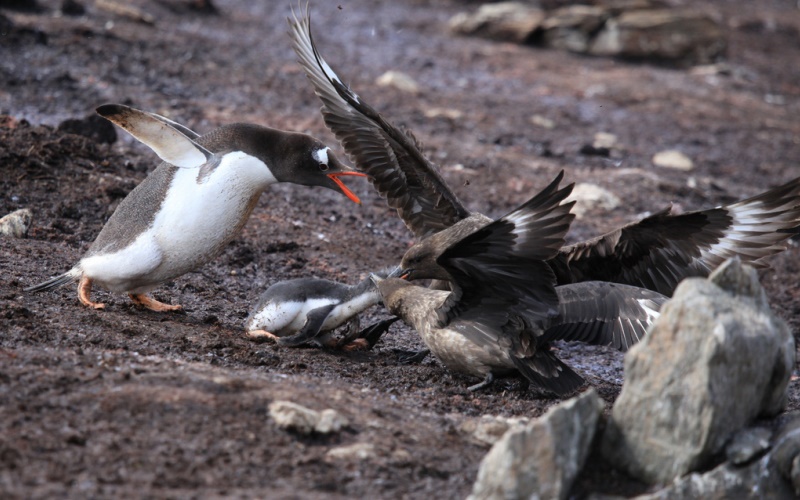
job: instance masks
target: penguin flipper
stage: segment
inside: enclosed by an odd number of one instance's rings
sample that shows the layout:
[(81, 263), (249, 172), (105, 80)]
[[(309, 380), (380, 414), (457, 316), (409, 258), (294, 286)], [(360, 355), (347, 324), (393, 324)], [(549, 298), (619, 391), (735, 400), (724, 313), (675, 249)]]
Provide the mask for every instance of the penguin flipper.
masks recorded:
[(189, 129), (160, 116), (119, 104), (105, 104), (96, 109), (97, 113), (125, 130), (138, 140), (149, 147), (164, 161), (180, 168), (200, 168), (212, 158), (213, 154), (195, 141), (197, 135)]
[(336, 304), (331, 304), (311, 310), (306, 316), (306, 322), (300, 331), (293, 335), (279, 338), (277, 341), (278, 345), (295, 347), (309, 341), (317, 337), (323, 324), (330, 313), (336, 306)]

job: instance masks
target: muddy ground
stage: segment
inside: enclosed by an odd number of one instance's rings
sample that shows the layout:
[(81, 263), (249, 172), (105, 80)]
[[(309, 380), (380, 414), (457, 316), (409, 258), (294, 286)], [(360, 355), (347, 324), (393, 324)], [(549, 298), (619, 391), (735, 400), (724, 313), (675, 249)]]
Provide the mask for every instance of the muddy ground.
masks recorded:
[[(125, 2), (152, 16), (150, 23), (107, 9), (108, 2), (83, 1), (84, 16), (59, 15), (60, 2), (40, 0), (38, 13), (0, 9), (0, 112), (0, 197), (0, 215), (25, 206), (35, 213), (27, 239), (0, 239), (0, 493), (1, 497), (268, 497), (463, 498), (469, 492), (486, 449), (459, 430), (467, 420), (486, 414), (535, 417), (559, 401), (519, 390), (512, 380), (473, 395), (464, 389), (471, 381), (451, 376), (432, 358), (413, 366), (400, 364), (394, 350), (422, 347), (412, 330), (398, 323), (372, 352), (337, 353), (310, 349), (280, 349), (244, 339), (242, 324), (249, 308), (266, 286), (281, 279), (314, 276), (355, 283), (370, 271), (397, 261), (411, 241), (409, 233), (363, 179), (347, 181), (364, 201), (361, 207), (328, 190), (277, 186), (265, 193), (242, 234), (213, 262), (156, 290), (158, 300), (185, 305), (185, 312), (160, 314), (136, 309), (125, 296), (94, 292), (109, 307), (101, 312), (81, 307), (73, 287), (32, 296), (21, 289), (69, 269), (87, 248), (121, 199), (158, 163), (154, 155), (122, 132), (113, 146), (55, 129), (63, 120), (88, 116), (100, 103), (119, 102), (164, 114), (202, 133), (227, 122), (246, 121), (312, 133), (336, 146), (318, 114), (319, 103), (294, 60), (286, 33), (287, 2), (217, 1), (218, 15), (195, 11), (179, 0)], [(800, 14), (794, 1), (740, 2), (705, 0), (690, 2), (724, 24), (730, 46), (723, 67), (683, 69), (594, 58), (448, 35), (445, 22), (472, 1), (348, 1), (312, 4), (314, 34), (324, 55), (369, 103), (414, 131), (468, 207), (498, 217), (526, 199), (564, 168), (568, 179), (599, 184), (622, 198), (622, 207), (575, 222), (570, 238), (583, 239), (672, 203), (682, 210), (707, 207), (749, 196), (800, 175)], [(278, 429), (266, 414), (269, 402), (285, 398), (316, 409), (334, 408), (351, 419), (350, 429), (329, 437), (301, 437)], [(622, 355), (600, 348), (562, 344), (559, 355), (583, 374), (611, 408), (623, 382)], [(800, 332), (800, 248), (793, 244), (761, 276), (774, 309)], [(648, 488), (615, 472), (594, 454), (575, 488), (578, 498), (592, 491), (630, 495)], [(651, 155), (665, 149), (680, 149), (696, 162), (691, 173), (652, 166)], [(375, 85), (375, 79), (389, 69), (410, 74), (422, 88), (418, 96)], [(609, 158), (580, 153), (599, 131), (616, 134), (621, 148)], [(329, 449), (356, 443), (373, 444), (375, 454), (367, 460), (326, 458)], [(789, 410), (800, 410), (800, 391), (797, 380), (790, 387)], [(533, 114), (553, 121), (551, 130), (531, 124)], [(388, 316), (377, 307), (364, 317), (364, 323)]]

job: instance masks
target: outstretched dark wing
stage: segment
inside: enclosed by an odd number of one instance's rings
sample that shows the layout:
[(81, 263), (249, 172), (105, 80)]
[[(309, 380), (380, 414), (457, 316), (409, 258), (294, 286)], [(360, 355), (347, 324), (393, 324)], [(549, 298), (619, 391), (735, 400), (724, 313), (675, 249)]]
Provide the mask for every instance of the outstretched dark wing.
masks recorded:
[(293, 11), (294, 20), (289, 20), (291, 41), (300, 63), (323, 103), (322, 112), (326, 124), (335, 135), (356, 167), (370, 176), (373, 184), (418, 239), (441, 230), (468, 216), (468, 212), (449, 188), (433, 164), (426, 159), (413, 135), (405, 133), (385, 120), (382, 116), (345, 85), (317, 51), (310, 32), (310, 18), (308, 12), (299, 20)]
[(625, 351), (643, 338), (649, 328), (659, 316), (661, 307), (669, 298), (651, 290), (614, 283), (591, 281), (556, 287), (559, 298), (559, 316), (549, 323), (540, 340), (546, 342), (555, 340), (578, 341), (596, 345), (608, 345), (620, 350)]
[(788, 238), (800, 231), (800, 177), (783, 185), (756, 196), (731, 205), (677, 215), (672, 215), (669, 208), (636, 222), (591, 240), (563, 248), (551, 263), (560, 284), (592, 280), (610, 281), (651, 289), (670, 296), (679, 282), (686, 277), (707, 275), (727, 258), (738, 256), (742, 261), (758, 267), (764, 267), (763, 258), (785, 250)]
[(439, 310), (440, 319), (445, 323), (455, 317), (468, 317), (473, 314), (484, 315), (487, 310), (496, 311), (491, 314), (506, 314), (505, 310), (511, 310), (535, 323), (555, 316), (558, 300), (555, 290), (555, 277), (546, 261), (555, 256), (563, 244), (565, 236), (574, 217), (570, 211), (575, 202), (561, 203), (572, 192), (573, 184), (559, 189), (559, 184), (563, 177), (563, 171), (547, 187), (516, 210), (450, 245), (435, 261), (453, 277), (453, 292)]

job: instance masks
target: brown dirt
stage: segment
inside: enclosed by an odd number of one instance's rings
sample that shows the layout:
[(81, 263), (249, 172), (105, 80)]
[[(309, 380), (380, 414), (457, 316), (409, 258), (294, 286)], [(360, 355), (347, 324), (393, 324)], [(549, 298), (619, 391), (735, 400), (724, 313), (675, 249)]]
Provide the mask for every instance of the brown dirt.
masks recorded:
[[(139, 0), (130, 4), (155, 17), (152, 25), (88, 4), (85, 17), (55, 16), (60, 2), (40, 0), (41, 12), (2, 11), (14, 25), (0, 22), (0, 113), (11, 116), (0, 118), (0, 215), (27, 206), (36, 216), (27, 239), (0, 239), (0, 492), (2, 497), (253, 497), (465, 497), (486, 449), (458, 431), (464, 420), (486, 414), (538, 416), (558, 401), (516, 390), (516, 382), (502, 382), (476, 395), (465, 391), (468, 381), (448, 374), (434, 359), (410, 366), (400, 364), (393, 350), (422, 347), (412, 330), (398, 323), (372, 352), (343, 354), (310, 349), (282, 349), (245, 340), (241, 326), (250, 306), (267, 285), (282, 279), (314, 275), (353, 283), (370, 271), (397, 261), (410, 241), (409, 233), (363, 180), (348, 181), (365, 203), (360, 207), (329, 191), (277, 186), (265, 194), (243, 233), (212, 263), (156, 290), (157, 299), (186, 306), (185, 312), (160, 314), (137, 309), (124, 297), (97, 291), (95, 297), (108, 303), (105, 312), (80, 307), (73, 288), (37, 295), (23, 294), (22, 288), (68, 269), (81, 256), (119, 202), (157, 163), (153, 154), (123, 133), (113, 147), (53, 129), (64, 119), (85, 117), (104, 102), (121, 102), (165, 114), (201, 132), (235, 120), (309, 132), (335, 144), (318, 114), (319, 103), (295, 62), (285, 31), (288, 7), (267, 2), (219, 1), (220, 16), (206, 15), (186, 8), (186, 3)], [(571, 179), (601, 184), (625, 200), (624, 206), (573, 224), (572, 239), (585, 238), (673, 202), (683, 209), (706, 207), (750, 196), (800, 174), (800, 85), (800, 12), (790, 0), (753, 3), (701, 0), (693, 3), (726, 25), (730, 42), (726, 72), (716, 75), (572, 55), (448, 35), (444, 23), (466, 5), (456, 0), (384, 2), (354, 0), (313, 4), (314, 33), (325, 56), (365, 99), (386, 115), (414, 130), (468, 206), (497, 217), (522, 202), (563, 168)], [(335, 408), (351, 419), (351, 429), (331, 437), (301, 437), (278, 429), (267, 415), (269, 402), (285, 398), (316, 409)], [(774, 309), (797, 330), (800, 325), (800, 249), (792, 245), (761, 275)], [(611, 406), (619, 392), (623, 375), (620, 354), (599, 348), (564, 344), (559, 355), (581, 372)], [(593, 455), (575, 490), (578, 497), (596, 491), (628, 495), (647, 490)], [(678, 148), (693, 158), (697, 168), (689, 173), (652, 167), (650, 159), (658, 150)], [(377, 76), (392, 68), (412, 75), (423, 89), (417, 97), (373, 84)], [(608, 158), (579, 154), (598, 131), (616, 134), (624, 149)], [(359, 442), (374, 444), (376, 456), (366, 461), (327, 460), (328, 449)], [(462, 119), (425, 117), (431, 108), (460, 110)], [(554, 129), (536, 128), (529, 120), (536, 113), (555, 121)], [(789, 410), (800, 410), (798, 382), (791, 383)], [(376, 307), (363, 322), (387, 317)]]

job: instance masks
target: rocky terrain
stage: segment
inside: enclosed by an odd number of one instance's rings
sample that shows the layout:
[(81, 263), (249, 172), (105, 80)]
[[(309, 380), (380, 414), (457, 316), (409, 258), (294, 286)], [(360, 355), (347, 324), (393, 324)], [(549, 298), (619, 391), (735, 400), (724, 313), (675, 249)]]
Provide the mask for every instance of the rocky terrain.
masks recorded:
[[(154, 291), (156, 299), (185, 306), (184, 313), (140, 311), (125, 296), (94, 292), (108, 307), (102, 312), (82, 308), (72, 287), (33, 296), (21, 289), (69, 269), (86, 250), (117, 205), (158, 163), (154, 154), (124, 133), (87, 118), (100, 103), (117, 102), (160, 113), (203, 133), (227, 122), (246, 121), (313, 134), (340, 150), (319, 116), (319, 103), (294, 58), (286, 31), (289, 4), (237, 1), (195, 2), (182, 1), (37, 1), (38, 9), (19, 9), (35, 2), (0, 2), (0, 216), (22, 208), (31, 210), (31, 225), (23, 238), (0, 237), (0, 487), (3, 498), (70, 497), (271, 497), (466, 498), (490, 444), (476, 436), (476, 424), (486, 415), (535, 419), (560, 402), (504, 381), (474, 395), (465, 389), (472, 381), (448, 374), (435, 359), (403, 365), (395, 352), (422, 347), (412, 330), (398, 322), (372, 351), (344, 353), (305, 348), (283, 349), (245, 339), (242, 325), (251, 305), (270, 283), (309, 275), (355, 283), (369, 272), (397, 261), (413, 239), (364, 179), (346, 181), (364, 202), (360, 207), (331, 191), (279, 185), (265, 193), (243, 232), (211, 263)], [(363, 98), (395, 122), (411, 128), (468, 207), (499, 217), (545, 186), (561, 169), (587, 193), (602, 191), (572, 226), (571, 241), (587, 238), (672, 204), (678, 211), (710, 207), (753, 195), (800, 175), (800, 85), (800, 9), (790, 0), (749, 3), (714, 0), (665, 2), (671, 8), (690, 6), (718, 24), (726, 49), (714, 61), (687, 64), (584, 55), (537, 44), (515, 43), (451, 34), (448, 22), (459, 13), (476, 10), (479, 3), (451, 0), (353, 1), (312, 3), (312, 31), (323, 55)], [(604, 403), (600, 424), (611, 415), (623, 383), (623, 355), (604, 348), (562, 344), (558, 355), (583, 375)], [(800, 327), (800, 248), (794, 243), (758, 274), (772, 310), (797, 334)], [(571, 492), (578, 499), (593, 493), (632, 496), (656, 489), (612, 468), (596, 442)], [(308, 434), (281, 426), (270, 405), (283, 400), (345, 420), (313, 421)], [(790, 381), (787, 409), (759, 425), (775, 428), (800, 409), (800, 384)], [(362, 318), (364, 324), (388, 316), (377, 307)], [(569, 2), (541, 2), (554, 8)]]

